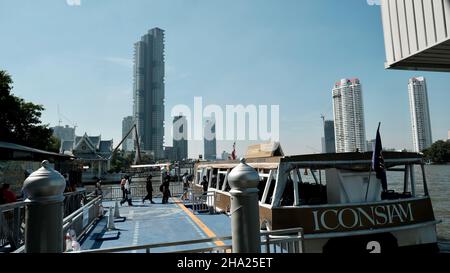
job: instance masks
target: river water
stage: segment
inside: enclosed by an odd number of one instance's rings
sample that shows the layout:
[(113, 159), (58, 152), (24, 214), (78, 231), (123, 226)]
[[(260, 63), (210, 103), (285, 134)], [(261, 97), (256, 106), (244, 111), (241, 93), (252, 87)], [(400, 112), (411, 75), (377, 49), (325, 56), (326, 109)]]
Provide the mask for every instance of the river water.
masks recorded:
[[(441, 224), (437, 225), (438, 236), (442, 242), (450, 241), (450, 165), (427, 165), (425, 168), (427, 183), (433, 206), (436, 219), (439, 220), (443, 220)], [(403, 191), (403, 173), (399, 172), (388, 172), (388, 184), (390, 185), (390, 189), (394, 189), (399, 191)], [(417, 194), (423, 194), (423, 184), (422, 173), (420, 167), (416, 167), (415, 171), (415, 175), (417, 183)]]

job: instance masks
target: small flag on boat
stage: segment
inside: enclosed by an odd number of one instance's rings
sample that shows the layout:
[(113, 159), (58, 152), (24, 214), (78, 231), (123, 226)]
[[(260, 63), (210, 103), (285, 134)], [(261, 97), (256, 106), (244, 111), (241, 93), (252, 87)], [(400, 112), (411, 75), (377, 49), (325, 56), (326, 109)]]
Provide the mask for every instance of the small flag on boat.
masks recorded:
[(383, 150), (380, 132), (380, 129), (381, 123), (379, 123), (376, 138), (375, 146), (373, 150), (372, 164), (372, 168), (376, 173), (376, 177), (381, 180), (383, 192), (387, 192), (387, 181), (385, 163), (383, 155)]

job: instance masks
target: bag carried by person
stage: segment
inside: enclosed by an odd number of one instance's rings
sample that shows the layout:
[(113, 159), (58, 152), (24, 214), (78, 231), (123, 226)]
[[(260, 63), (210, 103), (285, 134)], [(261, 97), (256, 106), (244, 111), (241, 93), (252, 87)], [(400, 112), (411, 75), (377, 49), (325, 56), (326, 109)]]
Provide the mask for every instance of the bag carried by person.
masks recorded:
[(162, 183), (159, 188), (161, 193), (162, 191), (163, 193), (164, 186)]

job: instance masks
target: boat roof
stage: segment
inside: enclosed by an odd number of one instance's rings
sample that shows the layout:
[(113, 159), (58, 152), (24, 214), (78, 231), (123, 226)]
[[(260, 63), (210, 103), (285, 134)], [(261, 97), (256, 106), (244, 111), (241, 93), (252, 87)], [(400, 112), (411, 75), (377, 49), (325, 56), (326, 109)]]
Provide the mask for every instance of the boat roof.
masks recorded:
[(161, 164), (153, 164), (137, 165), (133, 165), (129, 167), (135, 169), (144, 168), (156, 168), (160, 167), (158, 168), (166, 167), (166, 168), (170, 166), (172, 164), (170, 163), (165, 163)]
[[(247, 164), (255, 168), (269, 168), (267, 169), (277, 168), (280, 163), (286, 163), (292, 167), (301, 168), (319, 169), (336, 168), (345, 168), (366, 170), (371, 166), (373, 153), (369, 152), (361, 153), (356, 152), (354, 153), (343, 153), (321, 154), (313, 154), (277, 157), (257, 158), (250, 158), (246, 160)], [(383, 155), (385, 162), (387, 168), (399, 165), (410, 164), (419, 164), (423, 163), (423, 155), (418, 153), (402, 152), (396, 152), (384, 151)], [(198, 162), (196, 166), (208, 167), (224, 169), (234, 168), (241, 161), (237, 160), (230, 160), (226, 161)]]
[[(355, 152), (353, 153), (343, 153), (321, 154), (302, 155), (283, 157), (280, 161), (288, 163), (298, 168), (302, 167), (314, 169), (337, 168), (349, 168), (353, 169), (356, 168), (367, 169), (372, 163), (373, 152), (367, 152), (363, 153)], [(383, 157), (387, 168), (407, 164), (419, 164), (423, 163), (423, 155), (418, 153), (383, 151)]]
[(77, 157), (56, 153), (50, 152), (29, 147), (7, 142), (0, 141), (0, 160), (10, 160), (33, 161), (39, 161), (46, 160), (53, 161), (58, 160), (62, 161), (71, 160), (75, 159)]

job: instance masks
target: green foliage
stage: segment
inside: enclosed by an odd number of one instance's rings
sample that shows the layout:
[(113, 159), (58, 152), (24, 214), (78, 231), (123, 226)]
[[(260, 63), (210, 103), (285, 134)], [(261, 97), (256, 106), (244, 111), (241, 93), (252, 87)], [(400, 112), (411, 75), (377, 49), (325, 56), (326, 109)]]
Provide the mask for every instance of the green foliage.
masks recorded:
[(10, 142), (35, 148), (46, 150), (57, 151), (60, 149), (55, 149), (55, 141), (52, 137), (53, 132), (48, 126), (41, 124), (41, 115), (45, 108), (41, 105), (37, 105), (30, 102), (26, 102), (21, 98), (14, 96), (11, 92), (13, 82), (10, 75), (5, 71), (0, 71), (0, 108), (2, 113), (0, 116), (0, 141)]
[(442, 164), (443, 163), (450, 163), (450, 141), (444, 141), (440, 140), (440, 141), (435, 142), (431, 147), (423, 151), (424, 154), (426, 159), (430, 160), (434, 163)]
[(120, 172), (124, 172), (133, 164), (134, 158), (134, 154), (132, 153), (125, 154), (124, 152), (119, 150), (113, 156), (111, 160), (111, 167), (110, 172), (116, 172), (116, 173)]

